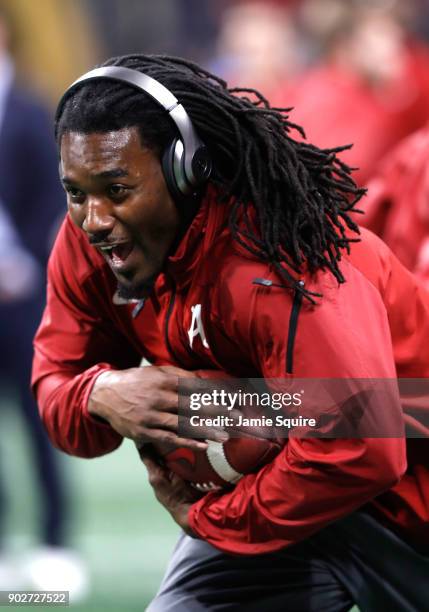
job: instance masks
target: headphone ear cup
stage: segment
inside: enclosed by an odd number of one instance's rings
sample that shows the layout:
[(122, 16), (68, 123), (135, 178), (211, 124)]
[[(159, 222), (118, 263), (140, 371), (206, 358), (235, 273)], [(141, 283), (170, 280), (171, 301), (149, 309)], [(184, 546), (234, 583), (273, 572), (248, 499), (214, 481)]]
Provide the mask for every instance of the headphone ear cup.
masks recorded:
[(179, 188), (174, 170), (174, 159), (176, 147), (178, 140), (176, 137), (166, 148), (161, 159), (163, 172), (166, 183), (171, 195), (175, 201), (182, 201), (185, 196)]
[(180, 189), (175, 171), (175, 163), (179, 159), (183, 160), (183, 156), (178, 157), (183, 151), (183, 143), (177, 138), (172, 141), (166, 148), (161, 159), (161, 163), (164, 177), (167, 187), (178, 210), (180, 215), (180, 224), (179, 237), (181, 238), (196, 214), (200, 204), (200, 199), (196, 193), (187, 195)]

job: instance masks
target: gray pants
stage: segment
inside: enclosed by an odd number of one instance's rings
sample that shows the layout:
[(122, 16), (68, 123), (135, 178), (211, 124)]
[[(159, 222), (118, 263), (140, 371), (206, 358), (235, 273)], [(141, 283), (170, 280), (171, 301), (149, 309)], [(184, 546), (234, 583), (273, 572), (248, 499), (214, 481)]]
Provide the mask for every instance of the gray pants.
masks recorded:
[(158, 593), (146, 612), (199, 612), (203, 610), (261, 612), (346, 612), (355, 604), (364, 612), (429, 612), (429, 556), (421, 555), (371, 517), (359, 512), (333, 524), (305, 541), (275, 553), (253, 556), (234, 556), (224, 554), (205, 542), (182, 535), (177, 544)]

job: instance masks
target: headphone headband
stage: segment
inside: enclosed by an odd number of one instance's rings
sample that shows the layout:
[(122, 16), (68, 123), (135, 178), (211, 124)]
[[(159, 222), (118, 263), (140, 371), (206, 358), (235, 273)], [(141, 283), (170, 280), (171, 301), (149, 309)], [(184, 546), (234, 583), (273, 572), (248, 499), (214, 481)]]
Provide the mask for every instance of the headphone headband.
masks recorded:
[(166, 87), (156, 80), (149, 76), (136, 70), (120, 66), (108, 66), (94, 69), (84, 74), (71, 84), (66, 94), (77, 85), (85, 81), (101, 78), (106, 78), (123, 81), (133, 86), (146, 92), (168, 112), (178, 105), (178, 100)]
[[(71, 84), (64, 94), (59, 103), (59, 108), (64, 98), (76, 87), (84, 82), (99, 79), (109, 79), (124, 82), (146, 93), (166, 110), (175, 124), (180, 134), (183, 145), (183, 158), (175, 161), (176, 167), (179, 162), (183, 168), (183, 172), (177, 175), (178, 190), (184, 195), (188, 195), (208, 179), (211, 171), (211, 162), (205, 146), (199, 138), (187, 113), (172, 92), (155, 79), (139, 71), (121, 66), (107, 66), (94, 69), (84, 74)], [(180, 155), (176, 153), (176, 158)]]

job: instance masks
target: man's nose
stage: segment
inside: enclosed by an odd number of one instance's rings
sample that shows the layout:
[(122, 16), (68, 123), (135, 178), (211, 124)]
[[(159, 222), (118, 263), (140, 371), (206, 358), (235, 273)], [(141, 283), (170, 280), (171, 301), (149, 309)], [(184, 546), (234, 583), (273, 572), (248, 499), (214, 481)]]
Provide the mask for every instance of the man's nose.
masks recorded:
[(115, 221), (114, 217), (112, 215), (111, 206), (102, 199), (95, 198), (91, 198), (87, 204), (86, 216), (82, 225), (82, 229), (92, 238), (94, 242), (103, 240), (103, 238), (109, 234), (113, 228)]

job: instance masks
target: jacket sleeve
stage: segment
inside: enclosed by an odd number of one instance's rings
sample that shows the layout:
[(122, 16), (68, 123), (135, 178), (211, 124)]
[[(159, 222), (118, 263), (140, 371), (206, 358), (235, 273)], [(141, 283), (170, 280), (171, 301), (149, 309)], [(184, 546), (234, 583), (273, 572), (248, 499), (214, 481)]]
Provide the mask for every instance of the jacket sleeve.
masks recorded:
[(87, 410), (88, 398), (97, 376), (106, 370), (127, 368), (138, 364), (138, 356), (119, 333), (115, 332), (107, 317), (106, 304), (97, 296), (106, 295), (105, 289), (101, 290), (99, 278), (96, 282), (93, 268), (83, 265), (80, 246), (76, 242), (76, 234), (66, 220), (59, 234), (48, 265), (47, 304), (34, 343), (34, 354), (32, 384), (38, 403), (40, 413), (51, 440), (56, 447), (70, 454), (82, 457), (95, 457), (112, 451), (121, 444), (122, 437), (105, 422), (92, 417)]
[[(232, 491), (225, 493), (211, 492), (192, 506), (189, 513), (190, 526), (198, 536), (225, 552), (244, 555), (270, 552), (305, 539), (328, 524), (348, 514), (398, 482), (406, 468), (404, 438), (363, 438), (323, 439), (290, 437), (277, 458), (257, 473), (244, 476)], [(384, 305), (378, 292), (359, 271), (349, 266), (345, 276), (350, 281), (338, 288), (328, 278), (323, 289), (324, 297), (318, 307), (303, 303), (299, 316), (293, 355), (293, 375), (297, 378), (395, 378), (395, 372), (389, 326)], [(291, 316), (291, 299), (285, 291), (274, 289), (270, 292), (262, 289), (259, 296), (253, 300), (257, 308), (252, 312), (251, 339), (247, 347), (264, 378), (285, 377), (287, 353)], [(386, 409), (392, 412), (389, 418), (403, 420), (399, 405), (381, 406), (380, 417)], [(247, 334), (244, 330), (240, 342), (245, 346)], [(281, 311), (287, 316), (278, 316)]]

